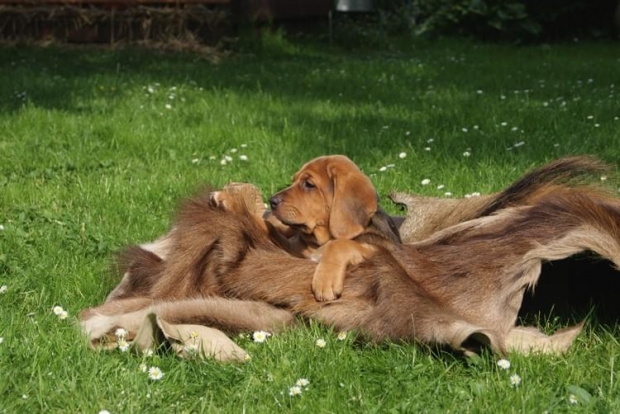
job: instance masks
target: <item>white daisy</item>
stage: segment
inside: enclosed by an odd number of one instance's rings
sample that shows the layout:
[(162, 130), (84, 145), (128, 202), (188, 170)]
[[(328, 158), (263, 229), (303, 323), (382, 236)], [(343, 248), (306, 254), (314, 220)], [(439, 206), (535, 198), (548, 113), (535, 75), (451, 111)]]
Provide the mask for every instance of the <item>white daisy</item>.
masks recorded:
[(341, 341), (347, 338), (347, 333), (346, 331), (342, 331), (338, 333), (337, 338), (337, 339)]
[(59, 319), (64, 320), (68, 317), (68, 312), (64, 310), (59, 314), (58, 315)]
[(115, 332), (115, 336), (120, 339), (121, 339), (125, 338), (128, 334), (128, 332), (126, 329), (122, 328), (118, 328)]
[(403, 159), (406, 158), (407, 155), (406, 152), (402, 152), (400, 153), (399, 154), (399, 158)]
[(255, 331), (253, 334), (253, 341), (256, 342), (261, 343), (266, 341), (267, 337), (271, 335), (270, 333), (263, 331)]
[(146, 373), (148, 369), (147, 365), (143, 363), (139, 365), (139, 370), (144, 373)]
[(244, 357), (244, 361), (251, 361), (252, 357), (250, 354), (246, 354)]
[(471, 156), (471, 152), (467, 151), (466, 151), (461, 154), (465, 157), (469, 157)]
[(173, 108), (172, 107), (170, 104), (166, 104), (165, 107), (165, 108), (169, 110)]
[(294, 386), (289, 389), (289, 395), (292, 396), (298, 396), (302, 394), (302, 390), (300, 386)]
[(150, 379), (154, 381), (161, 380), (159, 379), (163, 378), (164, 374), (158, 367), (153, 366), (149, 368), (148, 373)]
[(570, 404), (572, 405), (576, 405), (578, 402), (579, 401), (577, 396), (573, 394), (570, 394), (568, 399)]
[(510, 361), (509, 361), (506, 359), (501, 359), (497, 361), (497, 365), (501, 368), (505, 370), (509, 369), (511, 365)]
[(315, 345), (320, 348), (324, 348), (327, 344), (325, 340), (323, 339), (317, 339)]
[(248, 156), (246, 155), (242, 155), (244, 154), (240, 155), (239, 154), (239, 159), (243, 161), (247, 161), (248, 160)]
[(1, 286), (0, 287), (0, 294), (1, 294), (5, 293), (8, 289), (7, 285), (3, 285)]
[(0, 343), (1, 345), (4, 341), (4, 338), (2, 337), (0, 337)]
[(378, 170), (381, 172), (385, 172), (387, 169), (387, 167), (383, 166)]
[(127, 352), (129, 348), (129, 344), (126, 340), (122, 339), (118, 342), (118, 349), (122, 352)]
[(509, 377), (510, 383), (511, 385), (515, 387), (520, 385), (522, 381), (521, 377), (519, 375), (515, 374), (514, 374)]
[(61, 306), (54, 306), (52, 310), (55, 315), (59, 316), (64, 310)]
[(197, 344), (189, 344), (185, 346), (184, 349), (187, 354), (191, 356), (195, 356), (198, 354), (199, 350), (199, 345)]
[(430, 184), (431, 180), (429, 179), (424, 179), (421, 181), (421, 185), (426, 185)]
[(296, 381), (295, 385), (301, 387), (306, 387), (309, 385), (310, 381), (304, 378), (301, 378)]
[(452, 195), (452, 193), (450, 192), (446, 192), (445, 191), (444, 196), (449, 197), (453, 196)]

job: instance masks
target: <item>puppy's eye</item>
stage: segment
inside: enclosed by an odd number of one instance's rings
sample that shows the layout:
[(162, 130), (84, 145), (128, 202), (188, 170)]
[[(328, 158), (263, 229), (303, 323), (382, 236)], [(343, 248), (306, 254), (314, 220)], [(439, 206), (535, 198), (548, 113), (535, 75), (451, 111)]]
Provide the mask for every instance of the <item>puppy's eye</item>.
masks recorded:
[(315, 188), (315, 185), (309, 181), (307, 179), (303, 184), (304, 188), (308, 190), (311, 190)]

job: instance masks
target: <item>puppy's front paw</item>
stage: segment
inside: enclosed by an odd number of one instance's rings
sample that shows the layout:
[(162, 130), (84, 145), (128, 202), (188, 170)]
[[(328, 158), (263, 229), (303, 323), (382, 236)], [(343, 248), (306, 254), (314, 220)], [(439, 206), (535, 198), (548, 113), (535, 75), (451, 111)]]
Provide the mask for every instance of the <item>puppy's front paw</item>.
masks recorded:
[(312, 289), (316, 300), (320, 302), (325, 301), (331, 301), (340, 297), (343, 291), (344, 279), (344, 275), (340, 268), (330, 266), (323, 262), (318, 264), (313, 277), (312, 284)]

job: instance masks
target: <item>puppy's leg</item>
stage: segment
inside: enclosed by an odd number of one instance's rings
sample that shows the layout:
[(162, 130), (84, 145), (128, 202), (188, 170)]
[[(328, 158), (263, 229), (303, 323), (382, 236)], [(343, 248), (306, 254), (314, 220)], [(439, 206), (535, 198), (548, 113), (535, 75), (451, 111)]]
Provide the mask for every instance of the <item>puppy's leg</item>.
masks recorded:
[(336, 299), (341, 295), (344, 285), (344, 281), (348, 265), (352, 265), (359, 264), (371, 255), (376, 250), (372, 246), (364, 243), (360, 243), (350, 240), (333, 240), (324, 245), (318, 252), (320, 258), (315, 254), (310, 258), (316, 261), (320, 260), (316, 268), (312, 282), (312, 289), (317, 301), (327, 301)]

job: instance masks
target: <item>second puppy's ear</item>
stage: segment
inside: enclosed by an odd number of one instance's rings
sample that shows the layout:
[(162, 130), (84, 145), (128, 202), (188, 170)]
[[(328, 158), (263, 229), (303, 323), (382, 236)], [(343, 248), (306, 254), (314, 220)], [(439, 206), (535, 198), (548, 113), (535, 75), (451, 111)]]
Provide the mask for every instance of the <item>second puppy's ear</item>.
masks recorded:
[(351, 161), (345, 157), (339, 157), (328, 164), (327, 171), (333, 183), (333, 198), (330, 211), (329, 228), (332, 237), (336, 239), (351, 239), (361, 234), (368, 225), (371, 218), (377, 210), (378, 204), (376, 191), (369, 178)]

